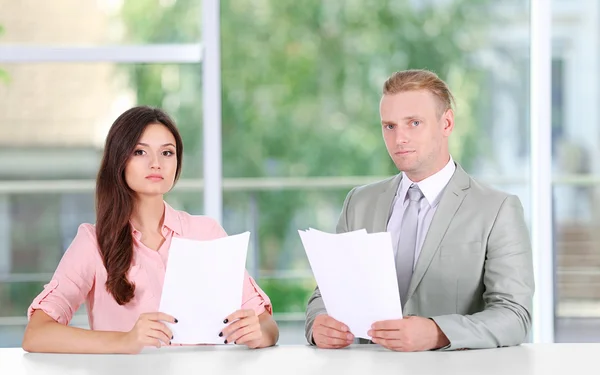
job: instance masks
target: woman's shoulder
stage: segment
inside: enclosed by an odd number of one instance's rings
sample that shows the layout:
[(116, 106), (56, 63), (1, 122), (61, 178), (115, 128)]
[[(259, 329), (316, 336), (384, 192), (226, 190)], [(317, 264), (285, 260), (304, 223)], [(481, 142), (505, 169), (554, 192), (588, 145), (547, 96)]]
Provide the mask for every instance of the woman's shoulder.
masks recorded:
[(78, 227), (78, 234), (80, 233), (83, 235), (90, 235), (95, 237), (96, 235), (96, 228), (95, 224), (89, 223), (81, 223)]
[(94, 244), (97, 244), (96, 230), (96, 226), (91, 223), (81, 223), (78, 227), (76, 235), (74, 241), (78, 240), (79, 241), (85, 241), (90, 242)]
[(181, 225), (181, 233), (182, 237), (198, 240), (211, 240), (227, 236), (227, 234), (219, 223), (212, 217), (204, 215), (194, 215), (184, 211), (176, 211), (180, 219)]
[(205, 215), (191, 214), (185, 211), (175, 210), (180, 217), (183, 222), (188, 222), (194, 225), (211, 225), (218, 224), (216, 220), (209, 216)]
[(68, 253), (77, 256), (88, 257), (92, 254), (95, 255), (99, 255), (98, 241), (96, 235), (96, 228), (94, 224), (88, 223), (83, 223), (78, 226), (77, 232), (66, 251)]

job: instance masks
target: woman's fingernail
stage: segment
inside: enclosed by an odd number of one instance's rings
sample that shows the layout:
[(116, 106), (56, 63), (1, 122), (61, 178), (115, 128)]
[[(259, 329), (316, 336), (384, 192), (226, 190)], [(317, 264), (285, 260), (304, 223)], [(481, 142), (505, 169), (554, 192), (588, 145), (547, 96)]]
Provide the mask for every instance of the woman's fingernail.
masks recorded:
[(178, 319), (175, 318), (174, 321), (176, 323), (178, 323)]
[(219, 337), (222, 337), (223, 335), (223, 334), (221, 331), (219, 334)]
[(174, 337), (174, 335), (172, 335), (171, 339), (175, 338)]
[(223, 322), (224, 324), (228, 323), (228, 319), (225, 319)]
[(224, 340), (224, 343), (227, 344), (227, 340)]

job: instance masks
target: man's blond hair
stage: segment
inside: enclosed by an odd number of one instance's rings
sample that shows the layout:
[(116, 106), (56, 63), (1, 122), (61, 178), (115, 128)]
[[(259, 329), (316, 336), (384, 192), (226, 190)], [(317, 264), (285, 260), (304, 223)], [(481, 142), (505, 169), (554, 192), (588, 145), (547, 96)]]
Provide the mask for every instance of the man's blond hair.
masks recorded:
[(440, 109), (438, 115), (440, 116), (449, 109), (453, 109), (453, 104), (455, 104), (455, 100), (446, 83), (437, 76), (437, 74), (427, 70), (405, 70), (396, 72), (387, 79), (383, 86), (383, 95), (391, 95), (403, 92), (422, 90), (426, 90), (432, 93), (438, 100), (440, 104)]

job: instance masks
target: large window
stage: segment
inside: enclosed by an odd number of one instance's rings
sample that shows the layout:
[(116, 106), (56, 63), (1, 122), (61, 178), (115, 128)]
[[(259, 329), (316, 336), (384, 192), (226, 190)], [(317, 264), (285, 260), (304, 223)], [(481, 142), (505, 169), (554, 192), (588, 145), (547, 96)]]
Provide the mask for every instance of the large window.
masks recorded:
[[(520, 196), (529, 226), (540, 222), (532, 197), (537, 193), (529, 175), (543, 166), (530, 166), (535, 138), (531, 138), (533, 105), (529, 95), (542, 95), (532, 81), (532, 15), (529, 0), (380, 0), (366, 4), (362, 1), (220, 0), (220, 39), (202, 32), (202, 0), (97, 0), (25, 1), (0, 0), (0, 181), (0, 346), (19, 346), (22, 337), (26, 307), (50, 277), (80, 223), (94, 221), (93, 192), (94, 180), (108, 126), (121, 111), (135, 104), (159, 105), (173, 115), (182, 131), (186, 148), (182, 179), (167, 199), (174, 207), (196, 214), (213, 213), (206, 202), (221, 202), (206, 185), (222, 177), (222, 224), (229, 233), (252, 232), (247, 268), (271, 297), (282, 332), (281, 343), (303, 343), (304, 309), (315, 282), (296, 230), (311, 227), (334, 232), (344, 197), (351, 188), (397, 173), (387, 154), (381, 135), (378, 107), (382, 83), (391, 72), (409, 68), (428, 68), (445, 78), (456, 97), (456, 128), (451, 140), (452, 156), (479, 181)], [(553, 248), (536, 249), (536, 263), (554, 264), (554, 296), (545, 288), (535, 288), (542, 299), (554, 301), (554, 309), (536, 307), (534, 318), (555, 316), (555, 341), (598, 341), (591, 328), (600, 326), (600, 255), (597, 244), (598, 151), (599, 93), (598, 85), (600, 5), (596, 0), (553, 1), (551, 85), (552, 123), (541, 123), (541, 133), (551, 134), (553, 204), (553, 231), (536, 232), (536, 236), (552, 237)], [(202, 73), (211, 57), (220, 62), (222, 108), (202, 105), (207, 86), (217, 85)], [(205, 153), (206, 129), (215, 129), (223, 137), (217, 153)], [(203, 47), (203, 42), (212, 37), (220, 44), (219, 61)], [(207, 174), (203, 167), (222, 157), (222, 175)], [(222, 125), (202, 122), (208, 110), (219, 114)], [(73, 324), (87, 325), (81, 309)]]

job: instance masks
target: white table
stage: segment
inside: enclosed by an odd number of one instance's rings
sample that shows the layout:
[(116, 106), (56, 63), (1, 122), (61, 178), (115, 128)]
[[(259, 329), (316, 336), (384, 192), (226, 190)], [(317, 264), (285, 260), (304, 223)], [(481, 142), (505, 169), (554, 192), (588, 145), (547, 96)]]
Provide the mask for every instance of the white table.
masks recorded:
[(56, 375), (77, 374), (85, 375), (106, 374), (114, 375), (127, 374), (159, 375), (196, 374), (200, 375), (217, 374), (237, 375), (242, 374), (301, 374), (310, 375), (317, 374), (342, 375), (355, 374), (412, 374), (468, 374), (487, 375), (504, 374), (513, 375), (528, 374), (551, 375), (600, 374), (600, 367), (597, 360), (600, 356), (600, 344), (528, 344), (523, 346), (496, 349), (449, 352), (432, 352), (402, 353), (392, 352), (376, 345), (357, 345), (341, 350), (324, 350), (306, 346), (284, 346), (255, 350), (232, 346), (178, 347), (146, 350), (139, 355), (67, 355), (26, 353), (19, 349), (0, 349), (0, 375), (41, 374)]

